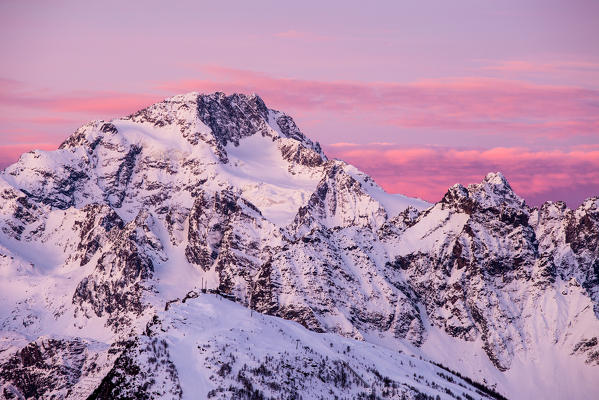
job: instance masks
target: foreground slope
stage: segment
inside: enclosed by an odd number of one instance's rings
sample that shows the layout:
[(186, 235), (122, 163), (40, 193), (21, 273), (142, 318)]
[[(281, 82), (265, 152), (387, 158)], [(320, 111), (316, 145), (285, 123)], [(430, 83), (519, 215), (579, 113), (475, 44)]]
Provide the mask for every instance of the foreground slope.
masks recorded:
[(217, 295), (194, 293), (184, 301), (172, 302), (168, 310), (157, 312), (141, 333), (121, 341), (107, 343), (91, 339), (42, 337), (22, 348), (18, 338), (4, 339), (4, 345), (2, 377), (12, 383), (4, 386), (4, 396), (104, 399), (123, 398), (185, 398), (282, 398), (286, 399), (309, 398), (319, 399), (334, 398), (347, 399), (381, 397), (393, 399), (415, 398), (422, 399), (440, 397), (446, 399), (461, 396), (465, 398), (488, 399), (493, 394), (446, 370), (430, 363), (383, 347), (330, 334), (317, 334), (296, 323), (256, 313)]
[[(141, 375), (149, 374), (163, 395), (187, 396), (182, 371), (206, 378), (203, 359), (204, 355), (177, 358), (171, 349), (178, 334), (197, 338), (192, 347), (209, 340), (194, 323), (176, 323), (181, 307), (193, 307), (188, 295), (206, 289), (224, 294), (251, 309), (297, 322), (312, 331), (303, 342), (317, 342), (334, 334), (440, 362), (515, 399), (539, 396), (585, 398), (599, 378), (599, 199), (589, 199), (575, 211), (560, 203), (546, 203), (539, 209), (530, 209), (499, 173), (491, 173), (478, 185), (452, 187), (437, 205), (384, 192), (371, 178), (340, 160), (328, 160), (318, 145), (303, 135), (289, 116), (269, 109), (258, 96), (190, 93), (168, 99), (120, 120), (90, 122), (78, 130), (54, 152), (28, 152), (0, 175), (0, 319), (4, 334), (2, 380), (6, 394), (48, 387), (72, 398), (86, 397), (88, 392), (113, 397)], [(38, 364), (68, 370), (64, 381), (49, 383), (32, 378), (25, 383), (6, 371), (15, 370), (16, 356), (24, 367)], [(275, 358), (287, 348), (281, 344), (246, 356)], [(240, 310), (222, 307), (218, 327), (234, 312), (244, 323), (253, 324)], [(205, 389), (216, 395), (227, 384), (207, 379)], [(418, 395), (414, 381), (397, 380), (408, 395)], [(372, 362), (398, 366), (387, 353)], [(367, 382), (365, 363), (351, 366)], [(309, 375), (313, 368), (306, 360), (299, 372)], [(296, 381), (285, 390), (306, 392)], [(234, 346), (239, 336), (219, 345)], [(322, 384), (337, 391), (332, 380)], [(276, 397), (265, 385), (259, 390)], [(362, 385), (379, 389), (373, 381)]]

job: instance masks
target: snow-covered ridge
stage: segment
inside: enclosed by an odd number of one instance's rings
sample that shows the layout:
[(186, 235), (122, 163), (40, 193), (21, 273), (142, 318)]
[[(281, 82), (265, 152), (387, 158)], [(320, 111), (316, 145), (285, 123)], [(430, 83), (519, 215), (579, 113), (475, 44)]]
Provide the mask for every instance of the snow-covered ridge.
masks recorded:
[[(341, 387), (335, 379), (314, 381), (314, 388), (352, 397), (371, 391), (415, 398), (418, 392), (449, 398), (434, 366), (408, 360), (411, 377), (404, 377), (399, 352), (437, 361), (512, 398), (585, 398), (599, 377), (599, 199), (591, 198), (574, 211), (559, 203), (547, 203), (539, 209), (530, 209), (499, 172), (488, 174), (480, 184), (452, 186), (438, 204), (385, 193), (370, 177), (340, 160), (328, 160), (318, 145), (303, 134), (288, 115), (268, 108), (258, 96), (192, 93), (175, 96), (124, 118), (87, 123), (67, 139), (56, 152), (32, 151), (0, 173), (0, 321), (5, 352), (0, 352), (0, 383), (4, 392), (48, 398), (53, 394), (75, 398), (133, 396), (131, 390), (146, 390), (146, 395), (178, 398), (191, 396), (186, 382), (204, 382), (214, 397), (232, 397), (227, 385), (245, 392), (249, 380), (262, 382), (253, 388), (269, 396), (278, 396), (270, 382), (280, 382), (286, 367), (269, 376), (256, 362), (276, 366), (291, 354), (299, 362), (290, 366), (294, 374), (349, 374), (351, 383)], [(241, 339), (255, 346), (231, 361), (205, 344), (230, 348)], [(347, 353), (319, 370), (319, 363), (346, 345), (361, 349), (357, 360)], [(312, 349), (327, 343), (322, 338), (333, 341), (335, 350), (294, 350), (284, 340), (299, 340)], [(286, 381), (284, 389), (317, 399), (316, 392), (294, 380)], [(368, 365), (368, 350), (374, 344), (372, 363), (386, 366), (387, 385)], [(219, 292), (239, 304), (221, 306), (199, 292)], [(284, 332), (272, 335), (276, 347), (251, 337), (266, 334), (269, 325)], [(291, 323), (256, 314), (262, 313), (297, 322), (312, 331), (297, 331)], [(232, 317), (251, 329), (230, 334)], [(465, 384), (458, 389), (476, 398), (476, 390)], [(29, 384), (8, 372), (19, 367)], [(212, 332), (198, 330), (208, 321), (215, 323)], [(139, 375), (131, 374), (131, 367), (154, 371)], [(59, 358), (76, 367), (61, 370)], [(557, 384), (559, 376), (567, 377), (570, 385)], [(51, 379), (43, 370), (61, 371)]]

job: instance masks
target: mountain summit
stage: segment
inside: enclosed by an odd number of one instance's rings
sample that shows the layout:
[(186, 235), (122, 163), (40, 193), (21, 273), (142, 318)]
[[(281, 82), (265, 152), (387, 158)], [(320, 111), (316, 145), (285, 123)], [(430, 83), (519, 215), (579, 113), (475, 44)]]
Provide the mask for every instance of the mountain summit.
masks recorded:
[(480, 184), (453, 186), (437, 204), (385, 192), (370, 177), (343, 161), (327, 159), (319, 144), (306, 137), (287, 114), (268, 108), (259, 96), (191, 93), (170, 98), (121, 119), (89, 122), (65, 140), (57, 151), (31, 151), (0, 173), (0, 326), (0, 396), (7, 398), (323, 398), (477, 398), (584, 397), (593, 392), (599, 373), (599, 198), (591, 198), (574, 211), (550, 201), (538, 209), (529, 208), (500, 173), (489, 173)]

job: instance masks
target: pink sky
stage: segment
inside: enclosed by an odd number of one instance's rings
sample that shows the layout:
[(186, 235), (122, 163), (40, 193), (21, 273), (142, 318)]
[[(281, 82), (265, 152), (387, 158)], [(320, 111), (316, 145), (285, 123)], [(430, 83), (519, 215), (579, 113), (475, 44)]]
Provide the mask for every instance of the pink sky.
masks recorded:
[(368, 172), (389, 191), (437, 201), (451, 184), (479, 182), (488, 171), (502, 171), (518, 193), (535, 206), (546, 200), (564, 200), (573, 208), (588, 196), (599, 195), (599, 49), (597, 45), (599, 5), (597, 1), (470, 1), (379, 2), (368, 7), (362, 2), (303, 2), (293, 5), (277, 2), (241, 2), (235, 5), (221, 2), (125, 2), (107, 1), (96, 4), (72, 1), (0, 2), (0, 50), (4, 56), (0, 68), (0, 168), (16, 160), (20, 153), (36, 148), (53, 149), (76, 128), (91, 119), (108, 119), (125, 115), (170, 95), (190, 91), (254, 92), (262, 96), (269, 106), (291, 114), (305, 133), (320, 142), (330, 156), (341, 158)]

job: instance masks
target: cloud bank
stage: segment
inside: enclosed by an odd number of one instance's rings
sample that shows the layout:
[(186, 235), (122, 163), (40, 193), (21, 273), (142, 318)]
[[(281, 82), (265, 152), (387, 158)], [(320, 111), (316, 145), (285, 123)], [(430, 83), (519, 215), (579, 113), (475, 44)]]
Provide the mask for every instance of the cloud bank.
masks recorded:
[[(350, 131), (342, 143), (323, 143), (329, 154), (355, 164), (371, 175), (388, 190), (434, 201), (438, 200), (449, 186), (457, 182), (468, 183), (480, 181), (487, 172), (500, 170), (506, 175), (517, 192), (534, 205), (546, 200), (565, 199), (573, 207), (586, 197), (599, 194), (599, 147), (595, 144), (599, 135), (599, 90), (579, 87), (537, 84), (523, 81), (475, 77), (427, 80), (409, 83), (387, 82), (333, 81), (281, 78), (262, 73), (213, 65), (199, 67), (197, 74), (203, 78), (154, 83), (152, 93), (126, 93), (113, 91), (56, 93), (29, 88), (17, 81), (0, 78), (0, 106), (9, 111), (0, 116), (3, 142), (0, 146), (0, 168), (14, 161), (21, 152), (34, 148), (51, 148), (48, 131), (54, 132), (57, 145), (76, 127), (90, 119), (108, 119), (128, 114), (170, 95), (191, 91), (210, 92), (215, 91), (257, 93), (263, 97), (269, 106), (283, 110), (314, 127), (322, 122), (323, 112), (339, 121), (338, 130), (347, 129), (355, 116), (365, 116), (372, 124), (366, 135), (376, 137), (376, 127), (407, 130), (417, 136), (419, 132), (436, 130), (455, 141), (456, 145), (439, 147), (425, 143), (408, 147), (384, 141), (364, 145), (364, 138)], [(515, 135), (522, 144), (469, 148), (465, 134), (490, 137), (501, 144), (503, 138)], [(530, 65), (507, 63), (496, 68), (527, 69)], [(23, 115), (11, 111), (27, 110)], [(296, 33), (281, 36), (296, 37)], [(562, 148), (564, 142), (572, 144)]]

